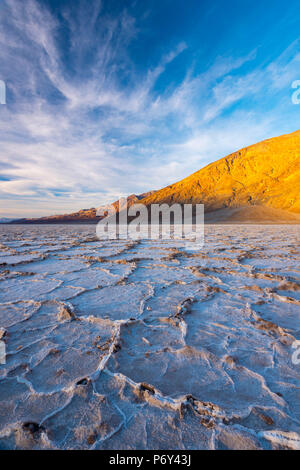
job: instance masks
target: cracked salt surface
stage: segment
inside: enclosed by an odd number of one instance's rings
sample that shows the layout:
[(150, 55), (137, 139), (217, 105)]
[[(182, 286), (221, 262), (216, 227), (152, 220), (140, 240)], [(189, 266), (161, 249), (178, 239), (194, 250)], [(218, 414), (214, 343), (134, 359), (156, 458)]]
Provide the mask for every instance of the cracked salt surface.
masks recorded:
[(6, 364), (0, 365), (0, 449), (300, 449), (300, 365), (292, 364), (293, 342), (300, 339), (299, 227), (295, 226), (206, 226), (205, 245), (200, 251), (187, 250), (183, 241), (98, 241), (94, 226), (0, 226), (0, 321), (1, 339), (6, 345)]

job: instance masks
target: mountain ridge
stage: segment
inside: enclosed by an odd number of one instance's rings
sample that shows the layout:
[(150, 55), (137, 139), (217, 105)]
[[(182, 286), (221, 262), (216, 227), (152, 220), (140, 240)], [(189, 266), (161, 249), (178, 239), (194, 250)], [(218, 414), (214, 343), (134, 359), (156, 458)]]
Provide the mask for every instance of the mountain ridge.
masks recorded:
[[(129, 206), (137, 202), (147, 205), (167, 203), (189, 203), (194, 204), (201, 203), (205, 205), (206, 222), (236, 223), (240, 221), (244, 223), (300, 223), (300, 130), (292, 133), (270, 138), (240, 149), (207, 165), (184, 179), (156, 191), (152, 191), (138, 195), (133, 194), (127, 198)], [(96, 208), (82, 210), (74, 213), (33, 219), (21, 219), (13, 223), (96, 223), (100, 218), (97, 214)], [(102, 210), (107, 211), (112, 207), (117, 208), (118, 200), (111, 204), (102, 206)]]
[(298, 131), (269, 139), (260, 142), (236, 151), (206, 166), (180, 181), (164, 188), (145, 198), (141, 202), (147, 205), (155, 203), (205, 203), (205, 211), (209, 212), (229, 207), (239, 207), (251, 205), (261, 205), (300, 214), (300, 129)]
[[(119, 207), (119, 199), (110, 204), (104, 205), (98, 207), (94, 207), (87, 209), (82, 209), (76, 212), (68, 214), (56, 214), (51, 216), (47, 216), (38, 218), (28, 218), (14, 219), (11, 223), (25, 224), (54, 223), (96, 223), (102, 218), (99, 214), (100, 210), (105, 213), (108, 213), (110, 210), (115, 209), (118, 211)], [(151, 195), (155, 191), (151, 191), (138, 195), (132, 194), (126, 198), (128, 207), (138, 202), (147, 196)]]

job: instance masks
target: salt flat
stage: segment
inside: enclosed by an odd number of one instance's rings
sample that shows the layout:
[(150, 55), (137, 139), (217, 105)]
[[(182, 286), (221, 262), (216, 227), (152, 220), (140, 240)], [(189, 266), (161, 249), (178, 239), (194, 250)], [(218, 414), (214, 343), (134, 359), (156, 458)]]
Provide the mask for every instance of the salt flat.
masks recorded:
[(292, 360), (296, 340), (300, 340), (300, 299), (299, 226), (211, 225), (206, 227), (204, 248), (188, 251), (183, 241), (99, 241), (95, 235), (95, 226), (20, 226), (0, 226), (0, 329), (6, 348), (6, 364), (0, 365), (0, 449), (282, 449), (300, 449), (300, 365)]

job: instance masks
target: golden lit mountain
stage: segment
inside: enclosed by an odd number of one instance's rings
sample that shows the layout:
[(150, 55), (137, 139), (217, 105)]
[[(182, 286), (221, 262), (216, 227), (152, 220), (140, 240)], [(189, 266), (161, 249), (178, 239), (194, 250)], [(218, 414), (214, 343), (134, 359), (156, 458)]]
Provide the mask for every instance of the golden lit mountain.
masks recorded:
[[(267, 219), (282, 220), (286, 219), (290, 221), (299, 219), (300, 209), (300, 130), (293, 133), (269, 139), (242, 149), (210, 164), (184, 179), (168, 186), (143, 199), (142, 202), (148, 205), (154, 203), (204, 203), (206, 212), (210, 213), (214, 210), (217, 219), (225, 221), (227, 216), (232, 220), (241, 218), (247, 221), (249, 213), (251, 221), (255, 221), (257, 211), (257, 221)], [(206, 221), (214, 218), (212, 214), (207, 216)], [(294, 214), (287, 215), (286, 211)]]

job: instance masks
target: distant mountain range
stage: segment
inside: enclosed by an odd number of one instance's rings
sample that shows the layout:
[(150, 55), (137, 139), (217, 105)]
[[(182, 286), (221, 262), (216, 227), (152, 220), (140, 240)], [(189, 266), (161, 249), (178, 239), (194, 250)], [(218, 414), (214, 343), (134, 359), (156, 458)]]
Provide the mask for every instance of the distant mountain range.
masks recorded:
[[(210, 164), (184, 179), (160, 190), (142, 194), (129, 196), (128, 205), (138, 202), (148, 205), (166, 203), (203, 203), (205, 207), (205, 221), (209, 223), (277, 223), (300, 223), (300, 130), (293, 133), (269, 139), (242, 149)], [(19, 219), (16, 223), (95, 223), (100, 218), (96, 216), (97, 208), (81, 210), (73, 214), (57, 215), (35, 219)], [(111, 205), (104, 206), (103, 210), (108, 210), (112, 206), (116, 206), (117, 201)]]
[[(17, 219), (13, 220), (13, 223), (28, 224), (38, 224), (61, 223), (97, 223), (102, 217), (97, 215), (101, 209), (104, 213), (108, 213), (111, 209), (115, 208), (117, 211), (122, 209), (122, 200), (120, 204), (118, 200), (112, 203), (107, 205), (86, 209), (82, 209), (76, 212), (69, 214), (55, 215), (38, 218), (29, 218)], [(155, 191), (151, 191), (138, 195), (133, 194), (127, 197), (127, 203), (128, 207), (140, 201), (144, 198), (152, 195)]]
[(11, 218), (3, 217), (1, 218), (0, 219), (0, 223), (8, 223), (16, 219)]

